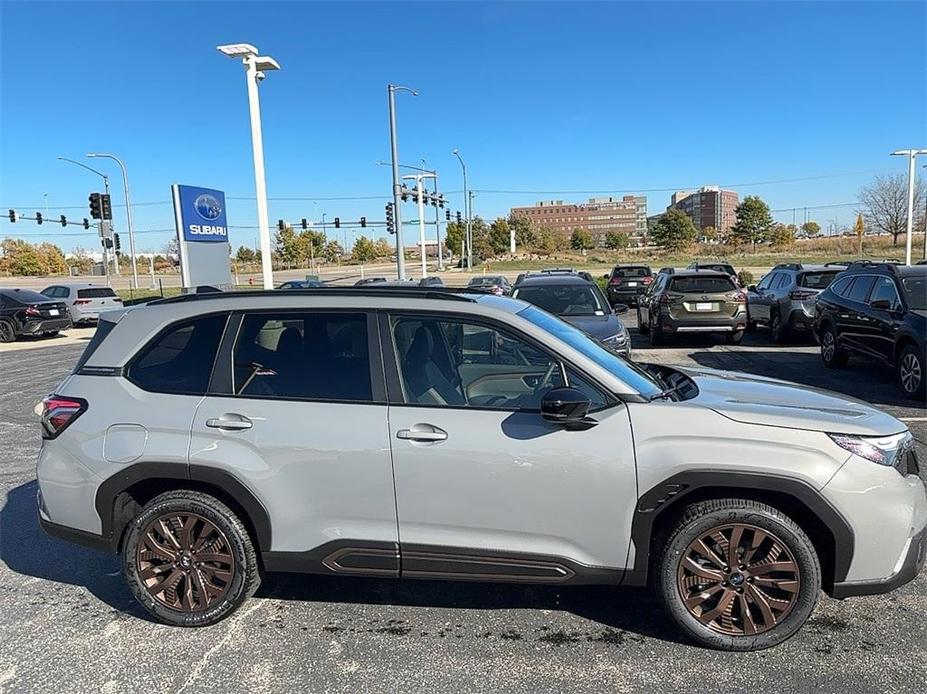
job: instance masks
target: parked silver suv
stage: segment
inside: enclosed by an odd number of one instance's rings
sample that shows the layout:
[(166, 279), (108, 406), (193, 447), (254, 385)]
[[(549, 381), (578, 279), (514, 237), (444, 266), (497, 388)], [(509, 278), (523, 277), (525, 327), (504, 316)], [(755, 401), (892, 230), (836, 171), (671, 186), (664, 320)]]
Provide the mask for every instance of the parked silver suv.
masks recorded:
[(801, 333), (809, 336), (813, 323), (816, 298), (845, 267), (841, 265), (805, 265), (797, 263), (777, 264), (759, 283), (748, 288), (748, 309), (749, 319), (748, 328), (755, 328), (757, 324), (768, 326), (773, 340), (781, 344), (791, 335)]
[(534, 306), (511, 298), (422, 289), (349, 288), (189, 295), (101, 314), (97, 332), (73, 371), (43, 403), (38, 506), (41, 523), (50, 534), (121, 554), (125, 578), (138, 601), (159, 620), (179, 626), (209, 625), (229, 615), (257, 588), (262, 571), (556, 584), (654, 585), (675, 622), (694, 640), (721, 649), (748, 650), (772, 646), (791, 636), (813, 611), (821, 589), (838, 598), (889, 591), (913, 579), (925, 559), (927, 501), (908, 430), (901, 422), (859, 401), (775, 380), (708, 370), (635, 365), (610, 352), (579, 330)]

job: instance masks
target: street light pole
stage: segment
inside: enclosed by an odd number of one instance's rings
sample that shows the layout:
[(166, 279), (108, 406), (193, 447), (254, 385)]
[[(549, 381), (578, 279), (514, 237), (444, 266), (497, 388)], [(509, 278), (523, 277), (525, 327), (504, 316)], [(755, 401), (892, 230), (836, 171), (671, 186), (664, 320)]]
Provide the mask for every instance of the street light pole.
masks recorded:
[(466, 229), (465, 233), (467, 250), (467, 266), (468, 270), (472, 269), (472, 243), (471, 230), (470, 197), (468, 189), (467, 169), (465, 163), (460, 154), (457, 147), (452, 152), (457, 158), (462, 167), (464, 199), (464, 210), (466, 218)]
[(390, 137), (393, 197), (393, 210), (396, 238), (397, 272), (398, 280), (406, 280), (405, 270), (404, 247), (402, 237), (402, 224), (400, 200), (401, 187), (399, 174), (398, 141), (396, 125), (395, 104), (395, 92), (400, 91), (406, 91), (417, 97), (417, 92), (410, 88), (398, 85), (388, 84), (388, 104)]
[(414, 179), (416, 182), (416, 193), (418, 201), (419, 219), (419, 227), (421, 262), (421, 273), (422, 278), (427, 277), (427, 259), (425, 229), (424, 210), (424, 193), (423, 180), (426, 178), (436, 179), (436, 174), (422, 174), (403, 176), (403, 180), (408, 179)]
[(130, 195), (126, 168), (122, 160), (114, 155), (105, 153), (88, 153), (87, 157), (107, 158), (113, 160), (120, 166), (123, 177), (127, 222), (127, 228), (129, 236), (131, 261), (133, 276), (133, 288), (138, 290), (138, 278), (134, 234), (131, 213)]
[(258, 83), (264, 79), (266, 71), (281, 69), (277, 61), (268, 56), (259, 56), (256, 48), (249, 44), (231, 44), (218, 46), (217, 50), (230, 57), (242, 59), (246, 74), (251, 130), (260, 244), (261, 248), (263, 285), (265, 290), (273, 289), (272, 254), (269, 227), (263, 148), (258, 87)]
[(914, 193), (916, 157), (920, 154), (927, 154), (927, 149), (909, 149), (907, 150), (899, 150), (891, 153), (892, 156), (907, 156), (909, 160), (908, 175), (908, 196), (907, 213), (906, 236), (906, 256), (905, 265), (912, 265), (912, 246), (913, 226), (914, 204)]
[[(68, 158), (60, 156), (56, 159), (74, 164), (91, 172), (101, 177), (104, 183), (104, 193), (109, 196), (109, 176), (82, 163)], [(102, 235), (102, 228), (100, 229), (103, 260), (104, 272), (108, 286), (109, 284), (109, 255), (105, 240)], [(118, 263), (116, 263), (114, 268), (118, 276)]]

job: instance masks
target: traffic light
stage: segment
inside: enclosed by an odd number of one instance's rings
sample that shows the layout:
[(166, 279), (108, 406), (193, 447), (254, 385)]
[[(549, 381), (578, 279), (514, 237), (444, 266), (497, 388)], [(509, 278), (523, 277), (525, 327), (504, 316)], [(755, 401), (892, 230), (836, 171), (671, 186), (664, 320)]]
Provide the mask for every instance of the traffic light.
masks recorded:
[(405, 184), (402, 184), (400, 191), (400, 198), (402, 202), (407, 202), (409, 195), (409, 190)]
[(308, 228), (308, 222), (306, 218), (302, 218), (301, 221), (301, 226), (303, 230), (307, 230)]
[(340, 227), (340, 219), (339, 217), (335, 217), (334, 220), (334, 225), (336, 229), (339, 229)]
[(60, 223), (62, 227), (66, 227), (67, 225), (66, 215), (60, 215)]
[(445, 201), (443, 195), (444, 194), (442, 194), (438, 196), (438, 207), (443, 208), (445, 207)]
[(85, 230), (87, 230), (90, 228), (90, 224), (88, 219), (87, 218), (83, 218), (82, 225)]
[(36, 223), (39, 225), (43, 224), (43, 218), (42, 213), (38, 212), (36, 212)]
[(449, 208), (445, 210), (445, 213), (446, 221), (449, 222), (451, 221), (451, 212)]
[(461, 212), (457, 210), (456, 215), (456, 222), (459, 226), (462, 222), (462, 219)]
[(362, 216), (360, 219), (360, 224), (361, 228), (366, 228), (367, 224), (367, 222), (366, 217)]
[(113, 233), (113, 244), (115, 251), (117, 255), (121, 255), (121, 246), (120, 237), (118, 233)]
[(385, 207), (386, 217), (386, 227), (389, 234), (396, 234), (395, 229), (393, 211), (393, 203), (387, 203)]
[(9, 219), (11, 223), (15, 223), (18, 219), (18, 215), (14, 209), (9, 209)]
[(102, 219), (101, 200), (101, 194), (97, 193), (91, 193), (89, 197), (89, 205), (91, 218), (96, 219)]
[(279, 218), (277, 225), (279, 231), (284, 231), (285, 227), (284, 220), (280, 219)]
[(106, 237), (102, 239), (103, 247), (107, 249), (111, 249), (113, 246), (113, 242), (112, 238), (110, 238)]
[(107, 220), (112, 220), (112, 213), (111, 198), (109, 194), (104, 194), (100, 196), (100, 204), (102, 219)]

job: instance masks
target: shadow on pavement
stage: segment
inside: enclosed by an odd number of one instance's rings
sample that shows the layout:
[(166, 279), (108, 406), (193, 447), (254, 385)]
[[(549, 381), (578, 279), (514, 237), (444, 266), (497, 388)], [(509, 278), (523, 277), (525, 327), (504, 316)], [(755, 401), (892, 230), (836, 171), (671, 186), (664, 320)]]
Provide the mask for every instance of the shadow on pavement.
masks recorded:
[(56, 582), (82, 586), (107, 605), (143, 618), (147, 618), (141, 607), (135, 602), (124, 583), (118, 557), (48, 537), (38, 524), (36, 502), (37, 482), (34, 480), (9, 490), (6, 502), (0, 510), (0, 558), (12, 572)]

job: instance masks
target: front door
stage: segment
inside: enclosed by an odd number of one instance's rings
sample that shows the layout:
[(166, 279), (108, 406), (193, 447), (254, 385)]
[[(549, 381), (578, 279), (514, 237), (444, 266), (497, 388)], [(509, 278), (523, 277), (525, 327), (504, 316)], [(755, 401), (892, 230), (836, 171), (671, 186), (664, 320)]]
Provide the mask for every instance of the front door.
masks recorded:
[(275, 568), (333, 572), (398, 574), (398, 544), (385, 390), (377, 373), (382, 374), (375, 320), (363, 312), (298, 311), (255, 312), (233, 317), (241, 323), (230, 330), (234, 337), (220, 355), (213, 391), (204, 398), (194, 417), (189, 459), (192, 466), (213, 466), (230, 473), (251, 490), (269, 512), (272, 529), (272, 548)]
[[(562, 363), (548, 350), (493, 324), (429, 315), (395, 315), (381, 322), (387, 373), (391, 385), (390, 428), (395, 477), (403, 576), (450, 576), (461, 578), (550, 581), (618, 581), (628, 558), (630, 520), (637, 497), (632, 439), (627, 408)], [(568, 431), (541, 418), (538, 405), (544, 392), (562, 384), (565, 375), (570, 386), (583, 390), (592, 400), (595, 425), (583, 431)]]

